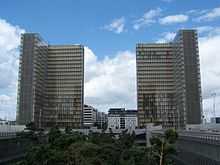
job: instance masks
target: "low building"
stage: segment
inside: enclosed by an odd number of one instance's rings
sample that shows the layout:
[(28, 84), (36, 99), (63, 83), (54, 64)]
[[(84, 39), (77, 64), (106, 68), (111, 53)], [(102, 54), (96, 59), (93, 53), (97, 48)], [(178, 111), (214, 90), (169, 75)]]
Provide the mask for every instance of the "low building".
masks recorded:
[(0, 125), (6, 125), (7, 121), (2, 119), (0, 119)]
[(115, 129), (124, 129), (125, 127), (125, 121), (123, 115), (124, 117), (125, 108), (111, 108), (110, 110), (109, 108), (108, 117), (108, 128)]
[(97, 117), (96, 126), (100, 129), (106, 128), (107, 122), (107, 114), (104, 112), (97, 112)]
[(10, 120), (6, 120), (0, 119), (0, 125), (16, 125), (16, 121)]
[(84, 127), (93, 127), (95, 125), (97, 118), (97, 109), (96, 109), (93, 107), (88, 105), (84, 105), (83, 119), (83, 123)]
[(137, 114), (137, 110), (126, 110), (125, 113), (125, 128), (127, 129), (134, 130), (138, 125)]
[(135, 110), (125, 110), (125, 108), (111, 108), (110, 110), (109, 108), (108, 119), (108, 128), (115, 129), (126, 129), (133, 130), (137, 127), (138, 123), (137, 118), (137, 111)]
[(212, 117), (211, 119), (211, 123), (218, 124), (220, 124), (220, 117)]

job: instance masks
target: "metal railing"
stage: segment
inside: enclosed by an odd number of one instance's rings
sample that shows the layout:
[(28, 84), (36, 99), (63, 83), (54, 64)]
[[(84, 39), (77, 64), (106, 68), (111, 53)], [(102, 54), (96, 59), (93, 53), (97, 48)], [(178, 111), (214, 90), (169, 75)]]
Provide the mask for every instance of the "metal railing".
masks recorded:
[[(218, 145), (220, 145), (220, 133), (210, 132), (194, 131), (178, 131), (179, 139), (181, 139), (193, 141), (199, 141), (205, 143), (213, 144)], [(159, 130), (155, 131), (157, 130), (151, 132), (153, 133), (151, 134), (156, 135), (163, 136), (164, 132), (164, 130)]]

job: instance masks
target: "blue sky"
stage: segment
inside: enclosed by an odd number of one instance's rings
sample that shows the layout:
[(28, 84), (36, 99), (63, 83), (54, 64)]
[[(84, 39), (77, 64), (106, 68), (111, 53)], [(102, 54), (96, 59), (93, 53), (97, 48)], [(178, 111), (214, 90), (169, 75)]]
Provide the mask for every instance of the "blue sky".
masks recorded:
[[(0, 110), (0, 118), (6, 118), (15, 119), (16, 109), (18, 66), (20, 35), (24, 32), (38, 32), (48, 43), (55, 44), (82, 44), (86, 46), (85, 51), (85, 102), (94, 106), (103, 111), (107, 111), (109, 107), (123, 107), (136, 110), (135, 44), (141, 42), (167, 42), (172, 40), (177, 30), (184, 28), (197, 28), (199, 35), (199, 46), (201, 69), (202, 88), (204, 113), (208, 119), (213, 113), (212, 105), (213, 101), (212, 93), (216, 93), (216, 107), (220, 107), (220, 67), (218, 61), (220, 61), (219, 49), (220, 37), (220, 0), (201, 1), (195, 0), (121, 0), (114, 1), (110, 0), (36, 0), (6, 0), (0, 2)], [(219, 108), (215, 114), (220, 115)]]
[[(169, 31), (175, 31), (179, 28), (186, 27), (202, 26), (208, 24), (201, 22), (197, 23), (193, 22), (191, 17), (188, 21), (181, 24), (175, 24), (167, 26), (162, 26), (156, 22), (150, 26), (142, 28), (139, 30), (133, 30), (133, 22), (138, 19), (150, 10), (161, 9), (160, 17), (164, 17), (168, 15), (184, 14), (189, 11), (197, 9), (198, 10), (211, 9), (220, 5), (220, 0), (215, 0), (199, 2), (196, 0), (140, 0), (118, 0), (116, 1), (110, 0), (39, 0), (35, 1), (31, 0), (8, 0), (6, 1), (2, 1), (0, 7), (0, 17), (15, 25), (18, 25), (29, 32), (38, 32), (50, 43), (81, 43), (88, 46), (100, 57), (107, 55), (112, 55), (119, 50), (134, 50), (136, 42), (145, 41), (151, 42), (159, 39), (161, 33)], [(110, 24), (112, 20), (122, 17), (124, 17), (125, 21), (125, 30), (119, 35), (103, 29), (103, 26)], [(220, 18), (214, 22), (211, 22), (212, 25), (220, 25)]]

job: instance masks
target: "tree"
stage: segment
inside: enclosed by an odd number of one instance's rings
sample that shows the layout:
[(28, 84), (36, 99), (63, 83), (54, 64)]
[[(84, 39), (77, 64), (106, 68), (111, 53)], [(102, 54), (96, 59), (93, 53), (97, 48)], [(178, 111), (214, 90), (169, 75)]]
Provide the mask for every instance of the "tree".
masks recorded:
[(56, 126), (52, 128), (51, 128), (48, 134), (49, 138), (48, 136), (49, 143), (53, 143), (55, 140), (61, 136), (61, 132), (57, 126)]
[(169, 158), (170, 155), (176, 153), (176, 150), (174, 145), (178, 137), (178, 136), (177, 132), (173, 129), (167, 129), (162, 137), (154, 137), (150, 139), (151, 144), (152, 148), (153, 155), (155, 158), (159, 163), (159, 165), (163, 165), (170, 164), (171, 160)]
[(123, 131), (122, 132), (119, 136), (119, 140), (117, 141), (121, 144), (119, 144), (123, 149), (127, 149), (131, 148), (134, 144), (135, 137), (135, 133), (132, 133), (132, 135), (129, 134), (127, 129)]
[(52, 165), (56, 164), (63, 165), (67, 164), (72, 165), (146, 165), (144, 164), (153, 165), (157, 165), (161, 164), (166, 165), (170, 159), (168, 156), (175, 151), (173, 145), (177, 138), (177, 133), (173, 130), (167, 130), (163, 137), (153, 137), (151, 140), (152, 147), (138, 146), (134, 143), (135, 137), (135, 133), (128, 134), (126, 130), (121, 133), (117, 139), (113, 133), (106, 134), (106, 133), (91, 133), (87, 136), (77, 132), (71, 132), (67, 131), (62, 134), (56, 126), (49, 131), (48, 136), (49, 140), (44, 143), (38, 143), (30, 147), (30, 149), (27, 153), (24, 159), (18, 165)]
[(85, 164), (92, 165), (96, 162), (101, 162), (98, 157), (99, 151), (99, 146), (95, 144), (89, 142), (81, 141), (82, 142), (78, 142), (71, 144), (65, 152), (66, 165), (67, 164), (72, 164), (83, 165)]
[(72, 129), (70, 127), (66, 127), (65, 130), (66, 135), (67, 134), (71, 134), (72, 133)]
[(26, 129), (32, 131), (36, 131), (37, 129), (37, 128), (34, 122), (29, 122), (31, 123), (26, 124)]

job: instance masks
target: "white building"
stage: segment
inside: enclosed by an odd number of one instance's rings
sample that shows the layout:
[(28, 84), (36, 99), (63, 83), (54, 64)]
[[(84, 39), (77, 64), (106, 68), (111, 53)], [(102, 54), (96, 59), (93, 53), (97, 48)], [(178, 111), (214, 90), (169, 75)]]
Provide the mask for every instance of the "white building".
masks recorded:
[(16, 125), (16, 121), (8, 120), (4, 120), (0, 118), (0, 125)]
[(125, 108), (111, 108), (110, 110), (109, 108), (108, 119), (108, 128), (115, 129), (126, 129), (133, 130), (137, 127), (138, 123), (137, 118), (137, 111), (135, 110), (125, 110)]
[(7, 120), (0, 119), (0, 125), (6, 125), (7, 121)]
[(93, 107), (88, 105), (84, 105), (83, 120), (83, 125), (86, 127), (90, 127), (94, 126), (95, 123), (97, 119), (97, 110)]
[(137, 115), (137, 111), (135, 110), (126, 110), (125, 113), (125, 129), (134, 130), (138, 125)]
[(104, 112), (98, 112), (97, 110), (97, 117), (96, 124), (97, 122), (97, 127), (102, 129), (103, 127), (104, 129), (107, 123), (107, 114)]

